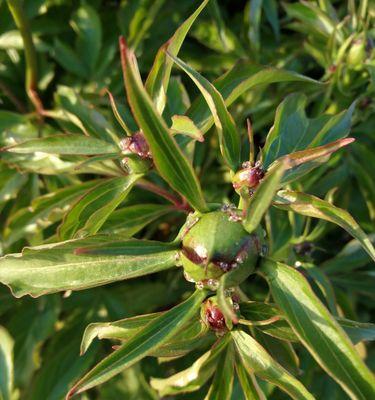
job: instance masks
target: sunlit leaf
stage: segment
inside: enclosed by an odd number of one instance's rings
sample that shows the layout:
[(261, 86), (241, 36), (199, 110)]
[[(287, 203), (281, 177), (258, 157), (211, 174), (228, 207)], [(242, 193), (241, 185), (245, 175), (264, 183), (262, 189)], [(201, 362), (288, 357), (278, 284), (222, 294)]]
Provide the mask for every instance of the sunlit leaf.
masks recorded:
[(195, 391), (201, 388), (214, 373), (216, 369), (219, 357), (228, 344), (229, 338), (227, 335), (219, 341), (212, 349), (205, 353), (194, 362), (192, 366), (165, 379), (153, 378), (151, 380), (152, 387), (157, 390), (160, 396), (171, 395), (175, 394)]
[(163, 344), (181, 329), (181, 327), (197, 313), (206, 295), (205, 291), (197, 291), (185, 301), (171, 309), (152, 321), (135, 336), (124, 344), (117, 350), (99, 363), (78, 382), (71, 390), (67, 396), (67, 400), (72, 396), (104, 382), (142, 359)]
[(235, 357), (233, 346), (230, 345), (222, 354), (219, 360), (219, 364), (223, 367), (218, 368), (214, 376), (213, 381), (207, 394), (204, 400), (230, 400), (232, 395), (234, 376), (234, 355)]
[(173, 63), (171, 59), (166, 55), (166, 51), (175, 56), (177, 56), (185, 38), (190, 28), (200, 13), (208, 2), (208, 0), (204, 0), (194, 13), (183, 23), (179, 27), (174, 34), (159, 50), (156, 56), (152, 67), (147, 78), (145, 85), (146, 89), (154, 102), (159, 113), (162, 113), (166, 102), (166, 94), (168, 86)]
[(0, 368), (1, 372), (0, 379), (0, 398), (3, 400), (11, 400), (12, 396), (13, 386), (13, 377), (14, 373), (13, 360), (13, 349), (14, 343), (13, 339), (7, 331), (7, 330), (0, 325)]
[(277, 199), (275, 203), (274, 203), (278, 208), (289, 211), (293, 211), (299, 214), (311, 217), (319, 218), (339, 225), (360, 242), (368, 254), (375, 260), (375, 250), (369, 238), (349, 213), (345, 210), (338, 208), (326, 201), (305, 193), (284, 190), (278, 192)]
[(302, 384), (290, 374), (269, 355), (266, 350), (249, 335), (243, 331), (232, 331), (231, 333), (239, 356), (244, 366), (248, 373), (253, 373), (257, 376), (274, 384), (287, 393), (294, 399), (306, 399), (313, 400), (314, 398), (305, 388)]
[(352, 398), (363, 399), (371, 398), (375, 392), (375, 384), (371, 373), (362, 360), (346, 334), (315, 295), (306, 280), (298, 271), (281, 263), (273, 262), (269, 260), (263, 264), (261, 271), (265, 275), (270, 286), (271, 292), (277, 304), (283, 311), (288, 321), (299, 338), (316, 360), (341, 386)]
[[(247, 91), (260, 85), (266, 85), (279, 82), (302, 82), (316, 84), (320, 84), (317, 81), (294, 72), (284, 70), (271, 67), (266, 67), (247, 61), (239, 61), (236, 65), (219, 78), (213, 84), (220, 93), (224, 100), (227, 107), (235, 101), (240, 96)], [(206, 101), (202, 95), (195, 100), (186, 114), (189, 118), (193, 120), (197, 127), (205, 134), (213, 124), (214, 120)]]
[(66, 215), (59, 229), (59, 235), (62, 240), (66, 240), (72, 238), (76, 238), (95, 234), (101, 227), (109, 216), (114, 210), (125, 198), (140, 175), (129, 175), (129, 176), (110, 179), (103, 182), (87, 192), (83, 197), (76, 202)]
[(116, 145), (91, 137), (69, 134), (71, 135), (56, 135), (44, 138), (31, 140), (6, 148), (5, 151), (24, 154), (39, 152), (51, 154), (58, 154), (67, 155), (71, 154), (86, 155), (109, 154), (119, 152), (120, 150)]
[(206, 206), (198, 180), (191, 165), (186, 158), (171, 135), (164, 121), (156, 110), (149, 96), (143, 86), (136, 62), (135, 56), (133, 52), (127, 48), (124, 41), (120, 41), (123, 66), (124, 78), (129, 102), (136, 120), (139, 126), (142, 130), (150, 147), (155, 165), (162, 177), (177, 191), (184, 196), (194, 208), (200, 211), (206, 211)]
[(224, 158), (227, 163), (233, 171), (236, 171), (239, 165), (241, 151), (240, 140), (240, 136), (233, 119), (225, 105), (224, 100), (220, 93), (210, 82), (189, 66), (181, 60), (169, 54), (169, 55), (175, 63), (187, 73), (197, 86), (206, 100), (214, 119), (215, 125), (218, 131), (221, 151)]
[(132, 239), (124, 241), (114, 236), (103, 236), (99, 235), (91, 238), (69, 241), (31, 248), (25, 248), (22, 254), (11, 254), (0, 258), (0, 282), (9, 286), (16, 297), (28, 294), (34, 297), (44, 294), (67, 290), (78, 290), (145, 275), (167, 269), (175, 265), (176, 261), (177, 251), (174, 246), (157, 242)]

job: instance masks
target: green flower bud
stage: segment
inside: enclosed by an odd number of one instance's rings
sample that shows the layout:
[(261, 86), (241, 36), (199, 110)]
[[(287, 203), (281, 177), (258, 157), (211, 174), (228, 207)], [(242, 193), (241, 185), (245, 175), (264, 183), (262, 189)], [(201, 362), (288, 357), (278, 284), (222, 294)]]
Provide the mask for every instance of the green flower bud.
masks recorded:
[(236, 268), (249, 268), (254, 269), (260, 250), (260, 241), (256, 234), (249, 234), (244, 228), (241, 222), (235, 216), (234, 210), (230, 210), (230, 212), (220, 211), (211, 212), (203, 215), (191, 228), (185, 235), (182, 242), (181, 262), (187, 279), (196, 282), (210, 282), (210, 280), (217, 279), (223, 274)]

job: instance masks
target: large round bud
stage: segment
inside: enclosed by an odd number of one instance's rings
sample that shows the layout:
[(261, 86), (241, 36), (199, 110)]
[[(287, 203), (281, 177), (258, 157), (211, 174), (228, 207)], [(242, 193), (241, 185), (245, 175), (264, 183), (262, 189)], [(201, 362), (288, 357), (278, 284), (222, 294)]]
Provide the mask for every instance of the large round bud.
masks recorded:
[(256, 235), (247, 233), (242, 224), (236, 217), (235, 210), (230, 210), (230, 212), (220, 211), (211, 212), (203, 215), (191, 228), (185, 235), (182, 242), (183, 246), (181, 254), (181, 259), (185, 274), (188, 280), (196, 282), (202, 282), (218, 278), (225, 273), (235, 268), (243, 268), (254, 269), (257, 258), (260, 251), (260, 241)]

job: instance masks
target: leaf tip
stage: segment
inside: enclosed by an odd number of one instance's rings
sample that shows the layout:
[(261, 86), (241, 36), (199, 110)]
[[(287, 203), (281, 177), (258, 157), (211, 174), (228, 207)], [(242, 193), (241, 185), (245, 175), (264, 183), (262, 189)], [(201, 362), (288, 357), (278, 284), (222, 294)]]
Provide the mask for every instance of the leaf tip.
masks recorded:
[(356, 141), (356, 139), (351, 137), (346, 138), (342, 139), (341, 144), (343, 146), (349, 145), (350, 144)]
[(69, 391), (66, 395), (65, 400), (69, 400), (78, 393), (77, 389), (77, 385), (74, 385)]

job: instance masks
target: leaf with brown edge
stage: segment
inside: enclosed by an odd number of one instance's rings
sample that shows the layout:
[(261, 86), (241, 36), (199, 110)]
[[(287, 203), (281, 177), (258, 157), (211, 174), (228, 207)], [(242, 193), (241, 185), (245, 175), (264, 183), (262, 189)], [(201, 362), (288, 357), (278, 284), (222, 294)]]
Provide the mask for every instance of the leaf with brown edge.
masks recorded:
[(198, 179), (191, 165), (171, 135), (169, 130), (165, 122), (155, 108), (150, 97), (143, 86), (134, 53), (126, 45), (124, 38), (120, 37), (120, 47), (125, 85), (129, 103), (133, 112), (134, 117), (143, 133), (150, 147), (154, 163), (159, 173), (171, 186), (174, 189), (186, 198), (189, 203), (198, 211), (205, 212), (207, 208)]
[(295, 333), (314, 358), (321, 366), (346, 392), (353, 399), (360, 399), (365, 400), (375, 397), (375, 383), (372, 374), (359, 355), (347, 336), (337, 322), (317, 297), (304, 277), (299, 271), (282, 263), (266, 260), (260, 268), (260, 273), (265, 276), (270, 287), (272, 295), (276, 303), (282, 310), (285, 316)]
[(299, 400), (314, 400), (314, 398), (299, 381), (288, 372), (276, 361), (268, 353), (255, 339), (243, 331), (232, 331), (231, 334), (235, 344), (238, 355), (241, 360), (244, 367), (248, 373), (254, 373), (256, 376), (268, 381), (277, 386), (284, 391), (294, 399)]
[(298, 179), (315, 168), (320, 166), (323, 163), (327, 162), (330, 156), (341, 148), (354, 142), (355, 138), (343, 138), (322, 146), (299, 151), (285, 155), (274, 161), (271, 165), (272, 166), (284, 160), (287, 160), (288, 166), (282, 179), (281, 184), (285, 185)]
[(305, 193), (286, 190), (278, 191), (274, 204), (278, 208), (288, 211), (292, 211), (309, 217), (319, 218), (336, 224), (340, 226), (344, 229), (351, 235), (358, 240), (366, 251), (372, 258), (375, 262), (375, 250), (369, 238), (354, 219), (347, 211), (337, 207), (326, 201)]

